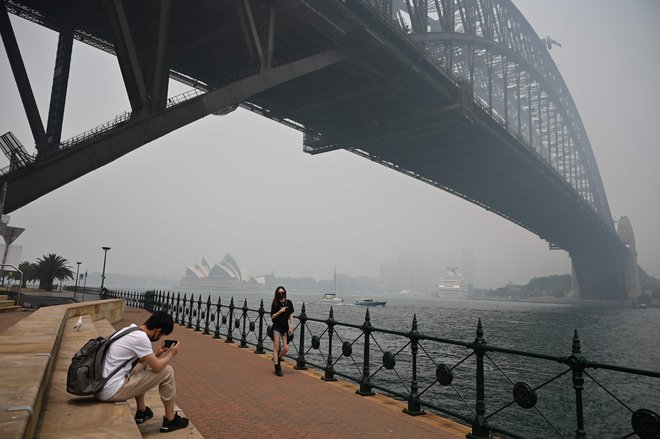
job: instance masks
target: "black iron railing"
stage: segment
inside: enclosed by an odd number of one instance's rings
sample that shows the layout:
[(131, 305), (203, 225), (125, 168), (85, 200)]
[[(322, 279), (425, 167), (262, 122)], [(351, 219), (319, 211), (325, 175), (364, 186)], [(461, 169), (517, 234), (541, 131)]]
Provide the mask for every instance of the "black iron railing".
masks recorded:
[[(641, 382), (637, 388), (645, 388), (650, 398), (640, 403), (660, 406), (659, 372), (624, 367), (589, 361), (583, 356), (577, 330), (573, 334), (571, 354), (567, 356), (554, 356), (487, 345), (481, 320), (477, 322), (476, 337), (471, 341), (459, 341), (432, 336), (418, 332), (417, 319), (413, 316), (411, 330), (405, 332), (376, 327), (371, 324), (368, 307), (362, 324), (343, 323), (335, 320), (332, 307), (326, 319), (308, 317), (303, 304), (297, 320), (289, 357), (295, 359), (297, 370), (311, 366), (323, 371), (322, 380), (333, 381), (340, 377), (356, 382), (360, 386), (356, 393), (364, 396), (373, 395), (375, 389), (408, 403), (404, 412), (410, 415), (423, 415), (428, 408), (471, 425), (470, 438), (489, 438), (495, 433), (515, 438), (538, 437), (596, 437), (657, 439), (660, 435), (660, 418), (655, 407), (634, 409), (618, 394), (627, 381), (626, 376)], [(152, 311), (165, 310), (171, 313), (176, 323), (217, 338), (224, 337), (226, 343), (239, 342), (242, 349), (252, 345), (259, 354), (271, 351), (264, 344), (270, 320), (262, 299), (258, 309), (249, 308), (246, 299), (237, 307), (233, 298), (225, 305), (219, 297), (216, 303), (207, 298), (160, 292), (124, 292), (108, 291), (108, 297), (123, 298), (127, 305)], [(602, 411), (603, 399), (611, 399), (619, 410)], [(619, 378), (597, 377), (595, 370), (615, 372)], [(530, 375), (529, 382), (513, 380), (512, 375)], [(590, 404), (585, 397), (588, 388)], [(589, 424), (584, 411), (589, 411)]]

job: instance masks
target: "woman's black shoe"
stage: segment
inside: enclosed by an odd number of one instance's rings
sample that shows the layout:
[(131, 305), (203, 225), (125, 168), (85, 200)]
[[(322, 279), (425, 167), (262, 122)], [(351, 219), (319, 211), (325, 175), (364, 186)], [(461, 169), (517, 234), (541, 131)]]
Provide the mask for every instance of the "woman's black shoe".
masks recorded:
[(275, 367), (275, 375), (280, 376), (282, 376), (281, 366), (280, 364), (276, 364)]

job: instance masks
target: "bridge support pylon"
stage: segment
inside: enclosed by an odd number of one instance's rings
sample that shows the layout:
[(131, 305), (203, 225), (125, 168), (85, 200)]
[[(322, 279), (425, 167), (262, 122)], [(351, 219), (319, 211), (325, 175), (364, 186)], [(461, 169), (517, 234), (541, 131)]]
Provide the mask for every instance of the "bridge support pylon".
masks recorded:
[(569, 251), (572, 262), (574, 275), (577, 281), (578, 297), (582, 300), (600, 300), (624, 302), (628, 300), (626, 291), (625, 260), (626, 249), (622, 243), (603, 240), (597, 238), (583, 241), (582, 245)]
[(617, 232), (626, 247), (626, 251), (624, 255), (625, 292), (629, 301), (637, 301), (641, 293), (641, 287), (637, 259), (637, 254), (634, 234), (631, 222), (628, 217), (622, 215), (617, 224)]

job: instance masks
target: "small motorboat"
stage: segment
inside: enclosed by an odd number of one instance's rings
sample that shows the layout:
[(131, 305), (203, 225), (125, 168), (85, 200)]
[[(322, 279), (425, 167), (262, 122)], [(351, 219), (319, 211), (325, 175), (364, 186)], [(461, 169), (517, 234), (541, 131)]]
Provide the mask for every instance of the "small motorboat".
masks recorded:
[(379, 301), (375, 300), (372, 298), (358, 298), (354, 303), (354, 305), (365, 306), (384, 306), (388, 302), (384, 301)]

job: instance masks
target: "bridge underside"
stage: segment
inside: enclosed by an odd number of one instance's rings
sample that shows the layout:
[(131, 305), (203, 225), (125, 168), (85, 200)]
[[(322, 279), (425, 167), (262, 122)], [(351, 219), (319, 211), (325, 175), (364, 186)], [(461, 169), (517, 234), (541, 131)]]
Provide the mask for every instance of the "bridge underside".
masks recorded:
[[(144, 9), (155, 2), (125, 2), (126, 26), (130, 26), (141, 68), (133, 63), (132, 76), (130, 57), (118, 56), (133, 110), (130, 120), (99, 136), (68, 149), (46, 155), (28, 167), (2, 177), (9, 182), (5, 210), (9, 212), (137, 148), (188, 123), (232, 105), (240, 105), (305, 132), (305, 151), (314, 154), (342, 148), (455, 194), (511, 220), (571, 254), (583, 298), (624, 299), (622, 247), (613, 229), (603, 222), (578, 193), (519, 138), (496, 121), (488, 111), (475, 103), (469, 90), (424, 57), (418, 48), (376, 18), (369, 19), (345, 8), (340, 2), (322, 1), (313, 10), (297, 2), (273, 2), (277, 10), (262, 2), (191, 2), (172, 3), (167, 37), (165, 71), (210, 91), (205, 95), (168, 107), (162, 92), (155, 107), (142, 97), (140, 86), (157, 89), (149, 64), (149, 35), (141, 32), (156, 27)], [(71, 0), (59, 5), (74, 14), (75, 27), (106, 41), (118, 41), (121, 26), (109, 26), (106, 11), (95, 3)], [(45, 24), (55, 28), (61, 19), (48, 1), (20, 1), (43, 14)]]

